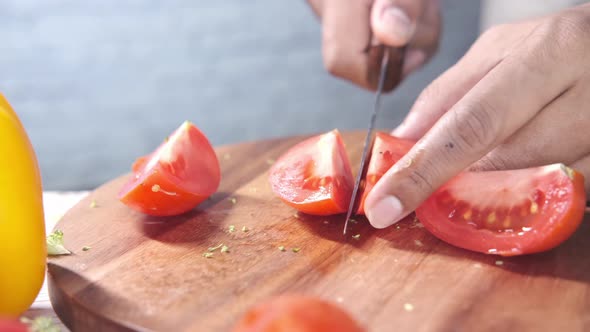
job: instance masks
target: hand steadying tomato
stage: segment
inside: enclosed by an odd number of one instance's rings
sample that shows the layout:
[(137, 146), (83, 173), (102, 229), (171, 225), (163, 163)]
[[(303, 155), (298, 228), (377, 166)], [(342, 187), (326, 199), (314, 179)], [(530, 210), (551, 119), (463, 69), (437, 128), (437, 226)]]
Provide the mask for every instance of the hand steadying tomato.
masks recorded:
[(509, 256), (539, 252), (553, 248), (571, 236), (583, 220), (586, 198), (584, 188), (584, 178), (579, 173), (560, 164), (547, 165), (549, 166), (508, 171), (468, 172), (460, 174), (444, 185), (426, 200), (416, 211), (416, 215), (426, 229), (440, 239), (456, 246), (479, 252)]
[(339, 131), (334, 130), (327, 133), (309, 138), (292, 147), (277, 160), (270, 170), (270, 182), (273, 192), (281, 198), (284, 202), (302, 212), (317, 215), (329, 215), (342, 213), (347, 211), (352, 193), (354, 179), (353, 178), (349, 160)]
[(232, 332), (337, 332), (363, 332), (364, 330), (348, 313), (334, 304), (324, 300), (315, 297), (299, 295), (285, 295), (276, 297), (250, 308), (235, 326)]
[(156, 216), (170, 216), (184, 213), (194, 208), (215, 192), (218, 188), (221, 178), (219, 162), (215, 152), (207, 138), (199, 129), (189, 122), (185, 122), (162, 144), (150, 155), (139, 158), (132, 166), (134, 176), (124, 185), (119, 194), (119, 199), (128, 206), (143, 213)]
[[(438, 238), (452, 245), (474, 251), (508, 256), (540, 252), (553, 248), (569, 238), (582, 222), (585, 205), (584, 177), (577, 172), (560, 164), (553, 164), (548, 166), (516, 170), (473, 172), (461, 172), (429, 197), (416, 211), (416, 215), (428, 231)], [(347, 211), (348, 201), (341, 203), (339, 209), (322, 209), (326, 206), (312, 200), (319, 196), (316, 191), (303, 191), (303, 181), (284, 181), (302, 178), (301, 171), (305, 162), (322, 153), (315, 145), (321, 135), (307, 140), (285, 153), (278, 168), (291, 170), (297, 175), (271, 172), (271, 184), (287, 193), (306, 193), (305, 211), (314, 214), (335, 214)], [(363, 214), (364, 199), (381, 176), (416, 144), (410, 140), (403, 140), (384, 133), (377, 133), (368, 164), (368, 168), (357, 214)], [(346, 155), (336, 143), (329, 149), (331, 158), (338, 156), (340, 164), (349, 165)], [(330, 198), (351, 195), (348, 187), (339, 193), (340, 187), (331, 187)], [(287, 203), (302, 211), (302, 205), (287, 201)]]

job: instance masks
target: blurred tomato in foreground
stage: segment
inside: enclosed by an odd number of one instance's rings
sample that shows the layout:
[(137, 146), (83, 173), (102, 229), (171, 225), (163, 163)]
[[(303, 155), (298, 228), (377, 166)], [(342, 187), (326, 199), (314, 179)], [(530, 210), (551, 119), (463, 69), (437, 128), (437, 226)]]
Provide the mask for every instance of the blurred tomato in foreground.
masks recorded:
[(315, 297), (299, 295), (285, 295), (273, 298), (250, 308), (236, 325), (232, 332), (325, 332), (329, 331), (346, 332), (364, 332), (365, 330), (352, 318), (350, 314), (331, 302)]

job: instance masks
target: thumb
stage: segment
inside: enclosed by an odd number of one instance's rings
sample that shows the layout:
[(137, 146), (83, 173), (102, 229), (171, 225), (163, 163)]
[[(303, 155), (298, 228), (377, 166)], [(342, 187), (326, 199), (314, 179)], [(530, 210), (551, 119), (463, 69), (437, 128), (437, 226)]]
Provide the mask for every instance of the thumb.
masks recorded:
[(422, 14), (425, 0), (376, 0), (371, 11), (371, 28), (377, 40), (389, 46), (399, 47), (408, 44), (411, 40), (415, 32), (419, 20)]

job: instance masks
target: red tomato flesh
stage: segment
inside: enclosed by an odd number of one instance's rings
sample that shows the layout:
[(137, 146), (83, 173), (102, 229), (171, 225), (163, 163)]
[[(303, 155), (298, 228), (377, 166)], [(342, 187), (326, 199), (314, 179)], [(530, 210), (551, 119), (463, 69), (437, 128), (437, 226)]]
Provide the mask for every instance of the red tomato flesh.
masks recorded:
[(325, 332), (329, 331), (348, 332), (363, 332), (364, 330), (348, 313), (334, 304), (321, 299), (309, 296), (297, 295), (286, 295), (273, 298), (251, 308), (247, 312), (234, 327), (233, 332)]
[(359, 190), (360, 201), (357, 210), (357, 214), (364, 215), (364, 202), (367, 196), (373, 187), (381, 177), (411, 149), (415, 142), (398, 138), (382, 132), (378, 132), (375, 136), (373, 145), (367, 167), (367, 172)]
[(8, 318), (0, 317), (0, 331), (3, 332), (28, 332), (30, 331), (28, 326), (16, 320)]
[(331, 215), (346, 212), (349, 204), (354, 180), (352, 174), (349, 160), (339, 130), (334, 130), (327, 133), (309, 138), (292, 147), (277, 160), (271, 168), (269, 178), (273, 192), (287, 204), (304, 213), (319, 215)]
[(139, 158), (133, 165), (134, 176), (123, 186), (118, 196), (121, 201), (128, 206), (143, 213), (156, 216), (168, 216), (182, 214), (194, 208), (217, 190), (221, 179), (219, 161), (213, 148), (204, 134), (190, 122), (185, 122), (162, 144), (150, 155)]
[(440, 239), (455, 246), (478, 252), (508, 256), (540, 252), (554, 248), (572, 235), (583, 219), (586, 199), (583, 175), (560, 164), (525, 169), (482, 172), (466, 172), (457, 176), (433, 193), (416, 211), (417, 217), (427, 230)]

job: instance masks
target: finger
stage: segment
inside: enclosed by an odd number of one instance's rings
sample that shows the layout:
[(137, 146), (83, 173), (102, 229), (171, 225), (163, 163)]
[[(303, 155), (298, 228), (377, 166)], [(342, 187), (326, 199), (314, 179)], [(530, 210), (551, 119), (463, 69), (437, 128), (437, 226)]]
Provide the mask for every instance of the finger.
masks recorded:
[(390, 46), (400, 47), (406, 45), (411, 41), (414, 34), (418, 23), (422, 15), (424, 7), (426, 1), (431, 2), (428, 0), (375, 0), (371, 13), (371, 26), (376, 38), (383, 43)]
[(432, 54), (437, 48), (441, 33), (441, 20), (439, 4), (439, 0), (425, 0), (423, 14), (417, 23), (416, 30), (409, 44), (412, 48), (417, 48), (425, 50)]
[(426, 64), (438, 49), (441, 30), (441, 21), (438, 0), (428, 0), (422, 17), (417, 25), (416, 31), (412, 40), (409, 45), (409, 50), (406, 56), (402, 70), (402, 76), (405, 77), (420, 67)]
[(570, 88), (544, 108), (533, 120), (524, 126), (508, 139), (470, 167), (471, 171), (482, 171), (502, 169), (513, 169), (539, 166), (556, 163), (569, 164), (590, 153), (590, 116), (588, 112), (582, 111), (590, 102), (590, 96), (587, 92), (590, 88), (590, 82), (580, 81), (575, 87)]
[(500, 54), (493, 54), (483, 59), (479, 55), (468, 52), (459, 62), (446, 71), (429, 85), (426, 89), (422, 91), (409, 113), (402, 123), (391, 134), (406, 139), (417, 140), (423, 136), (441, 116), (445, 113), (458, 101), (500, 61)]
[(362, 1), (348, 1), (346, 6), (342, 5), (341, 0), (324, 0), (322, 23), (323, 28), (322, 32), (323, 46), (322, 50), (325, 67), (330, 73), (338, 77), (349, 80), (365, 88), (372, 88), (367, 79), (368, 66), (369, 67), (368, 57), (364, 56), (364, 52), (369, 44), (371, 33), (369, 23), (370, 9), (370, 5)]
[(317, 17), (321, 18), (321, 6), (323, 2), (322, 0), (307, 0), (308, 4), (309, 5), (316, 16)]
[[(423, 90), (405, 119), (391, 134), (405, 139), (418, 140), (431, 128), (433, 124), (468, 92), (476, 84), (506, 56), (506, 49), (511, 49), (517, 45), (522, 44), (523, 40), (537, 25), (537, 21), (529, 21), (517, 25), (497, 27), (489, 30), (483, 35), (477, 41), (459, 61), (431, 83), (427, 88)], [(518, 34), (510, 33), (510, 29), (516, 29), (521, 33)], [(500, 45), (504, 45), (503, 49)]]
[[(578, 74), (573, 70), (570, 59), (561, 58), (563, 50), (547, 49), (546, 43), (554, 41), (559, 42), (554, 38), (535, 38), (516, 49), (514, 55), (504, 60), (475, 85), (455, 106), (440, 119), (413, 148), (380, 179), (366, 199), (365, 208), (369, 220), (374, 227), (383, 228), (395, 223), (417, 207), (436, 189), (489, 152), (532, 118), (551, 101), (573, 84)], [(549, 75), (553, 76), (551, 80), (546, 79)]]

